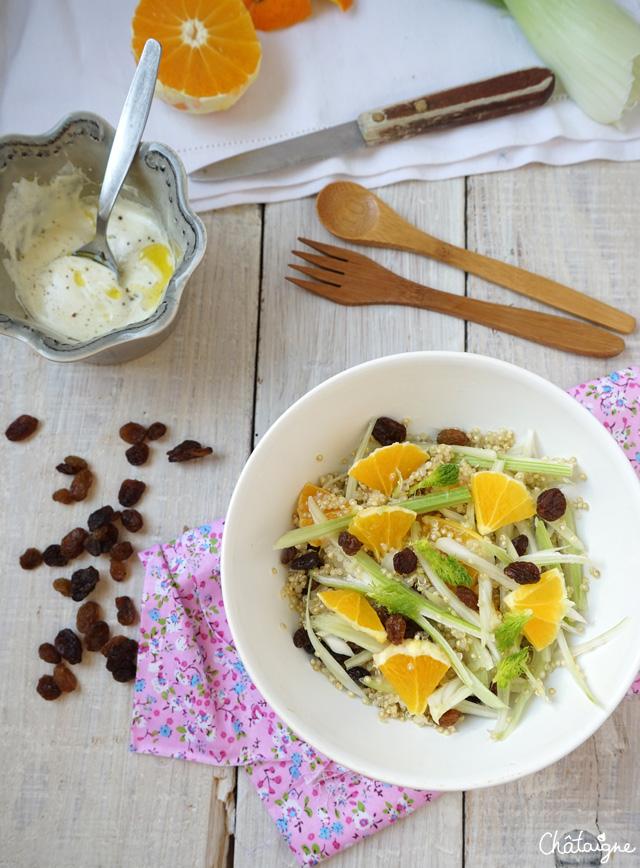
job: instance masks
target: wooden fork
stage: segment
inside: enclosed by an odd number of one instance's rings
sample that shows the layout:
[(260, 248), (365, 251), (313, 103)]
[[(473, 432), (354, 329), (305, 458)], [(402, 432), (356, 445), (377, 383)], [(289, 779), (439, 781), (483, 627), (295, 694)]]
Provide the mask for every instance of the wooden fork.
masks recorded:
[(300, 238), (299, 240), (325, 255), (296, 251), (291, 252), (315, 267), (293, 264), (289, 266), (316, 280), (312, 281), (291, 277), (285, 279), (299, 286), (343, 305), (388, 304), (408, 305), (446, 314), (492, 328), (544, 345), (581, 355), (606, 358), (618, 355), (625, 347), (624, 339), (594, 325), (563, 317), (455, 295), (424, 286), (399, 276), (360, 253)]

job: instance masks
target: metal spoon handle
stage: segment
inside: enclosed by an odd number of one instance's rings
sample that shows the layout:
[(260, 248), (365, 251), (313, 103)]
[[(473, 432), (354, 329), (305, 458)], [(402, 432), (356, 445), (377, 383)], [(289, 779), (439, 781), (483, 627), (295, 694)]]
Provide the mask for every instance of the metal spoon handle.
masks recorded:
[(102, 223), (106, 226), (115, 202), (136, 153), (148, 118), (154, 91), (162, 49), (160, 43), (154, 39), (149, 39), (145, 44), (120, 117), (107, 164), (99, 198), (97, 218), (97, 231), (100, 232)]

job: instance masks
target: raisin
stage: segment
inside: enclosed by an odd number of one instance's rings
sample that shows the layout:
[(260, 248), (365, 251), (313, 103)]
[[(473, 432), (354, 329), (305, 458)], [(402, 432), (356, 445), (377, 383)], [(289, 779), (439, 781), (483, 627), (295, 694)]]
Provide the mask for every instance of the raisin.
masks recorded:
[(54, 667), (53, 676), (55, 682), (62, 692), (69, 693), (76, 689), (77, 685), (77, 681), (76, 677), (72, 671), (66, 667), (63, 663), (60, 663)]
[(338, 543), (346, 554), (353, 556), (362, 548), (362, 542), (354, 535), (347, 531), (341, 531), (338, 536)]
[(68, 563), (68, 558), (62, 553), (60, 544), (51, 544), (46, 548), (42, 554), (43, 561), (49, 566), (66, 566)]
[(159, 422), (153, 422), (149, 427), (147, 431), (147, 437), (150, 441), (154, 441), (160, 438), (165, 434), (167, 430), (167, 426), (163, 423)]
[(406, 623), (405, 635), (405, 639), (410, 639), (415, 637), (417, 633), (423, 629), (413, 621), (409, 619), (405, 619)]
[(295, 647), (304, 649), (307, 653), (312, 654), (314, 653), (314, 648), (310, 641), (307, 631), (304, 627), (299, 627), (293, 635), (293, 643)]
[(358, 666), (354, 666), (347, 670), (350, 677), (358, 683), (362, 684), (362, 679), (370, 675), (370, 672), (366, 668)]
[(71, 575), (71, 596), (74, 601), (79, 602), (85, 599), (95, 588), (99, 580), (99, 572), (92, 566), (77, 570)]
[(76, 627), (79, 633), (86, 634), (93, 625), (100, 620), (101, 611), (99, 605), (94, 601), (87, 601), (78, 608), (76, 616)]
[(106, 664), (107, 670), (111, 672), (116, 681), (125, 682), (135, 678), (137, 661), (138, 643), (134, 640), (126, 638), (124, 640), (111, 646), (108, 652)]
[(405, 637), (406, 625), (405, 619), (402, 614), (396, 613), (388, 616), (384, 625), (389, 642), (396, 645), (401, 645)]
[(91, 555), (95, 557), (99, 556), (101, 553), (101, 548), (100, 541), (94, 539), (90, 534), (85, 540), (84, 545), (85, 550)]
[(15, 419), (7, 428), (4, 435), (11, 441), (16, 442), (25, 440), (35, 432), (38, 424), (38, 420), (32, 416), (25, 414)]
[(567, 505), (565, 495), (557, 488), (552, 488), (541, 492), (537, 499), (536, 510), (539, 517), (546, 521), (552, 522), (561, 518), (565, 513)]
[(529, 542), (528, 537), (524, 534), (520, 534), (513, 539), (512, 543), (519, 557), (523, 556), (527, 550)]
[(396, 553), (393, 558), (393, 563), (395, 571), (399, 574), (404, 575), (408, 575), (415, 571), (418, 563), (417, 557), (414, 551), (409, 548), (404, 548), (404, 549)]
[(453, 725), (458, 721), (461, 716), (461, 712), (456, 709), (452, 708), (447, 711), (441, 716), (437, 722), (438, 725), (444, 727), (449, 727)]
[(122, 426), (119, 431), (120, 438), (129, 444), (137, 444), (142, 442), (147, 435), (147, 429), (138, 423), (130, 422)]
[(533, 563), (524, 561), (517, 561), (507, 565), (504, 569), (504, 574), (515, 581), (520, 585), (537, 583), (540, 579), (540, 571), (537, 565)]
[(55, 491), (52, 496), (52, 499), (56, 502), (62, 503), (68, 505), (74, 502), (69, 489), (63, 488)]
[(149, 446), (145, 443), (139, 443), (131, 446), (125, 453), (126, 458), (129, 463), (134, 466), (139, 466), (145, 464), (149, 456)]
[(129, 479), (125, 479), (122, 483), (119, 491), (118, 498), (119, 503), (125, 507), (130, 507), (135, 505), (142, 496), (146, 488), (146, 484), (139, 480)]
[(123, 596), (119, 597), (116, 597), (115, 602), (117, 613), (117, 619), (120, 624), (124, 626), (129, 626), (135, 622), (137, 613), (132, 599), (128, 596)]
[(445, 428), (440, 431), (437, 436), (437, 444), (466, 446), (469, 442), (469, 439), (465, 432), (457, 428)]
[(127, 576), (127, 570), (126, 563), (122, 561), (111, 559), (109, 568), (112, 579), (117, 582), (123, 581)]
[(125, 561), (130, 558), (133, 553), (133, 547), (129, 541), (123, 541), (116, 544), (110, 549), (110, 555), (113, 560), (118, 561)]
[(283, 564), (289, 564), (298, 553), (296, 546), (291, 546), (282, 550), (280, 556), (280, 562)]
[(299, 570), (306, 571), (318, 567), (321, 563), (320, 557), (317, 551), (310, 549), (298, 555), (291, 561), (290, 567), (294, 570)]
[(44, 675), (39, 680), (36, 689), (39, 695), (45, 700), (50, 701), (58, 699), (62, 692), (60, 688), (56, 683), (52, 675)]
[(80, 457), (71, 455), (66, 457), (63, 462), (57, 465), (56, 469), (63, 474), (68, 475), (75, 475), (81, 470), (86, 469), (88, 466), (86, 461)]
[(90, 514), (88, 520), (87, 524), (89, 531), (93, 531), (107, 523), (111, 522), (114, 515), (114, 510), (110, 505), (106, 505), (95, 511)]
[(60, 654), (56, 649), (53, 644), (46, 642), (48, 643), (42, 643), (39, 647), (38, 652), (40, 659), (48, 663), (57, 664), (61, 662), (62, 658)]
[(108, 657), (111, 649), (117, 645), (127, 641), (128, 637), (121, 635), (115, 635), (110, 638), (105, 645), (101, 648), (101, 652), (104, 657)]
[(387, 609), (382, 605), (375, 603), (374, 602), (373, 607), (384, 627), (386, 620), (390, 615)]
[(69, 532), (61, 541), (60, 546), (60, 550), (62, 555), (69, 559), (76, 559), (84, 550), (84, 542), (89, 533), (83, 528), (77, 527)]
[(102, 647), (109, 641), (110, 631), (108, 624), (104, 621), (100, 620), (92, 624), (85, 636), (85, 647), (90, 651), (94, 652), (101, 651)]
[(124, 527), (130, 532), (135, 533), (141, 529), (143, 525), (143, 521), (142, 517), (138, 511), (134, 509), (124, 509), (121, 514), (121, 521)]
[(400, 422), (388, 417), (383, 416), (377, 419), (372, 431), (373, 438), (379, 442), (383, 447), (398, 442), (404, 442), (406, 439), (406, 426)]
[(102, 553), (106, 553), (110, 551), (112, 547), (116, 544), (119, 536), (119, 532), (116, 526), (112, 523), (108, 523), (101, 526), (92, 532), (92, 536), (100, 545), (100, 550)]
[(204, 447), (197, 441), (189, 440), (185, 440), (167, 452), (169, 462), (181, 462), (203, 457), (212, 453), (213, 449), (210, 447)]
[(463, 585), (459, 585), (455, 587), (455, 594), (462, 603), (472, 610), (479, 611), (479, 603), (477, 593), (470, 588)]
[(21, 567), (26, 570), (31, 570), (41, 565), (43, 561), (42, 553), (37, 548), (28, 548), (20, 557), (19, 562)]
[(71, 592), (72, 592), (70, 579), (65, 578), (56, 578), (52, 583), (54, 590), (66, 597), (71, 597)]
[(69, 491), (73, 501), (78, 502), (84, 500), (87, 496), (93, 481), (93, 473), (88, 468), (84, 468), (75, 475), (71, 483)]
[(55, 648), (63, 658), (73, 665), (81, 662), (82, 658), (82, 645), (80, 639), (71, 629), (66, 628), (61, 630), (55, 638), (54, 643)]

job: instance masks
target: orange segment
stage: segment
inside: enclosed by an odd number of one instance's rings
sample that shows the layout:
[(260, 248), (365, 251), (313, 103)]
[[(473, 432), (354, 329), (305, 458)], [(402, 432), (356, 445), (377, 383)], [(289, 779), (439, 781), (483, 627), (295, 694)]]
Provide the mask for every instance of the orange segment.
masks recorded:
[(270, 31), (288, 27), (304, 20), (311, 15), (312, 9), (309, 0), (243, 0), (244, 4), (248, 10), (256, 29), (263, 31)]
[(423, 449), (414, 444), (405, 442), (393, 444), (376, 449), (366, 457), (355, 463), (348, 474), (369, 488), (380, 491), (386, 495), (390, 495), (401, 480), (406, 478), (428, 460), (429, 456)]
[(387, 638), (385, 629), (376, 612), (363, 595), (353, 591), (337, 589), (319, 592), (318, 596), (325, 606), (334, 612), (356, 629), (361, 631), (372, 637), (381, 643), (386, 642)]
[(411, 510), (398, 506), (382, 508), (372, 507), (361, 510), (354, 518), (349, 525), (349, 531), (369, 549), (373, 552), (379, 561), (388, 552), (400, 548), (403, 540), (416, 518), (416, 514)]
[(434, 642), (410, 638), (399, 645), (391, 645), (379, 653), (373, 655), (374, 662), (405, 704), (410, 714), (424, 714), (428, 698), (440, 682), (450, 665), (445, 655)]
[(461, 523), (454, 520), (446, 519), (436, 515), (424, 515), (419, 518), (426, 530), (431, 531), (436, 525), (443, 531), (451, 530), (455, 536), (465, 543), (470, 540), (474, 540), (483, 541), (482, 536)]
[(309, 482), (303, 488), (300, 493), (297, 506), (297, 510), (300, 526), (304, 527), (313, 524), (313, 519), (310, 513), (308, 504), (309, 498), (313, 498), (324, 514), (327, 520), (330, 520), (348, 514), (350, 510), (348, 502), (345, 498), (331, 493), (325, 489), (317, 486)]
[(524, 625), (523, 633), (535, 649), (539, 651), (551, 644), (557, 636), (560, 623), (571, 608), (567, 598), (564, 580), (558, 569), (554, 568), (543, 573), (537, 583), (521, 586), (504, 597), (504, 602), (510, 610), (520, 612), (531, 610), (533, 617)]
[(331, 0), (337, 5), (344, 11), (348, 10), (353, 4), (354, 0)]
[(202, 113), (226, 109), (235, 103), (257, 76), (261, 59), (261, 47), (251, 18), (242, 0), (140, 0), (132, 21), (132, 50), (137, 62), (147, 38), (156, 38), (163, 48), (155, 94), (161, 99), (176, 108), (196, 113)]
[(482, 534), (490, 533), (507, 524), (531, 518), (535, 513), (536, 509), (534, 501), (522, 482), (504, 473), (493, 471), (481, 471), (473, 475), (471, 486), (471, 491), (474, 504), (478, 531)]

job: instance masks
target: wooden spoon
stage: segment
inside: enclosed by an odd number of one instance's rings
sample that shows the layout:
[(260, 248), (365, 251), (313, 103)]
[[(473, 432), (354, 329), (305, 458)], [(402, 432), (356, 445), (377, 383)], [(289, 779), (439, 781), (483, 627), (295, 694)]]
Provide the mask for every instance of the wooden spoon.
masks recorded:
[(339, 181), (328, 184), (317, 196), (316, 207), (320, 222), (333, 234), (345, 240), (371, 246), (390, 248), (421, 254), (461, 269), (525, 296), (536, 299), (556, 308), (626, 334), (633, 331), (636, 324), (635, 318), (609, 305), (556, 282), (511, 265), (447, 243), (425, 233), (405, 220), (374, 194), (360, 185), (349, 181)]

